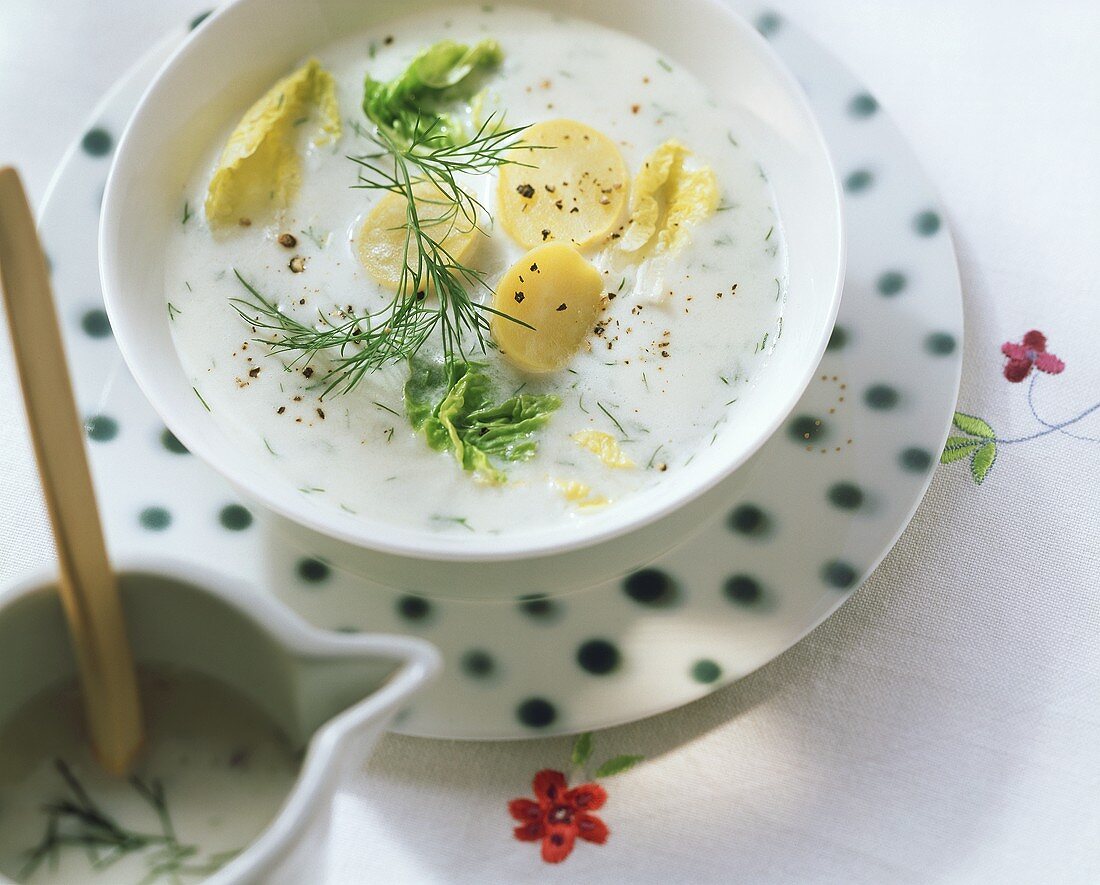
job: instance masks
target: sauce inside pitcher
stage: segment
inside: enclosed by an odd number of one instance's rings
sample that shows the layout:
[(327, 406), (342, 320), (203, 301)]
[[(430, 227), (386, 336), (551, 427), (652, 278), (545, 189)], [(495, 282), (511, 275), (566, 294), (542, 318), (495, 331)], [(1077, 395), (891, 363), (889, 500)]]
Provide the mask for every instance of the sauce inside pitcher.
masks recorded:
[(146, 668), (139, 673), (148, 741), (129, 779), (116, 779), (100, 768), (87, 741), (79, 692), (75, 684), (55, 687), (35, 697), (0, 727), (0, 872), (18, 882), (56, 883), (198, 882), (215, 872), (255, 839), (277, 814), (297, 775), (301, 756), (276, 724), (252, 702), (221, 682), (195, 673), (166, 668)]

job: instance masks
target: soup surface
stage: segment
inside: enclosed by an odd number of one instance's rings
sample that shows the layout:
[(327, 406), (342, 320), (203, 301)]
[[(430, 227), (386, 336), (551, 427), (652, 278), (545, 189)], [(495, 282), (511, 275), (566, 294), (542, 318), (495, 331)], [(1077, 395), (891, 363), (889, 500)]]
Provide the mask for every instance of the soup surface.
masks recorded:
[[(436, 532), (521, 533), (623, 505), (641, 490), (676, 480), (677, 471), (737, 417), (737, 401), (764, 366), (782, 331), (786, 260), (782, 230), (763, 162), (740, 145), (734, 116), (722, 111), (699, 80), (635, 38), (583, 21), (498, 4), (412, 17), (317, 48), (313, 56), (333, 78), (342, 126), (340, 135), (318, 141), (316, 114), (301, 117), (296, 146), (302, 167), (293, 197), (267, 214), (216, 224), (202, 209), (225, 142), (213, 143), (180, 195), (180, 222), (170, 244), (165, 285), (175, 345), (200, 399), (237, 444), (317, 504)], [(561, 202), (562, 226), (543, 227), (541, 241), (573, 245), (598, 276), (594, 321), (560, 335), (584, 334), (551, 368), (534, 367), (512, 343), (517, 324), (493, 315), (484, 353), (468, 331), (463, 348), (489, 382), (491, 404), (531, 397), (558, 398), (518, 450), (475, 451), (484, 428), (466, 437), (465, 462), (442, 429), (433, 448), (424, 427), (415, 428), (405, 386), (413, 369), (400, 359), (329, 390), (340, 355), (356, 352), (356, 342), (311, 353), (285, 346), (287, 336), (256, 310), (257, 296), (308, 332), (335, 328), (388, 307), (397, 289), (363, 266), (363, 227), (388, 230), (405, 222), (405, 202), (388, 226), (369, 216), (390, 193), (356, 186), (366, 170), (350, 158), (380, 151), (362, 106), (364, 75), (391, 83), (426, 49), (443, 39), (470, 46), (496, 40), (501, 56), (474, 93), (448, 105), (448, 119), (464, 122), (466, 138), (482, 124), (516, 127), (562, 120), (583, 124), (614, 146), (626, 172), (621, 182), (612, 169), (586, 170), (581, 159), (561, 184), (542, 168), (572, 156), (567, 132), (537, 127), (545, 150), (507, 155), (531, 166), (506, 165), (457, 175), (458, 184), (482, 205), (475, 244), (454, 246), (464, 263), (484, 275), (485, 286), (464, 285), (473, 302), (521, 309), (524, 237), (527, 204)], [(610, 218), (622, 203), (621, 215), (587, 241), (568, 227), (572, 203), (588, 171), (605, 177), (591, 193)], [(673, 170), (662, 186), (659, 175), (650, 207), (661, 231), (644, 248), (626, 249), (646, 213), (647, 174), (671, 158)], [(550, 324), (569, 316), (566, 300), (535, 321), (533, 335), (552, 337)], [(439, 358), (443, 343), (437, 327), (417, 354), (419, 361)], [(436, 287), (420, 285), (425, 306), (438, 304)]]
[[(292, 787), (299, 759), (275, 724), (253, 704), (221, 683), (190, 672), (150, 669), (139, 673), (147, 744), (133, 772), (134, 782), (112, 777), (98, 765), (86, 740), (80, 696), (75, 684), (48, 690), (30, 701), (0, 730), (0, 872), (18, 881), (58, 883), (200, 882), (255, 839), (275, 816)], [(68, 812), (51, 815), (47, 807), (68, 806)], [(56, 832), (50, 837), (50, 817), (56, 820)]]

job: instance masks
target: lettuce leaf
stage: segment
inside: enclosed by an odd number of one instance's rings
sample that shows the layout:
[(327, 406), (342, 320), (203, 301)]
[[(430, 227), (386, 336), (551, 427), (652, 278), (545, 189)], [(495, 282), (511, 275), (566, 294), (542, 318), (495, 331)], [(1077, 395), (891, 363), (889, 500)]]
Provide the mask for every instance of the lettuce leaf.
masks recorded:
[(301, 161), (298, 151), (298, 125), (308, 122), (317, 127), (311, 143), (317, 146), (338, 140), (341, 133), (341, 121), (333, 77), (313, 58), (304, 65), (277, 82), (247, 111), (229, 137), (209, 185), (205, 205), (206, 218), (215, 226), (235, 225), (243, 216), (255, 221), (267, 217), (274, 210), (288, 205), (300, 187)]
[(365, 76), (363, 106), (366, 116), (400, 143), (410, 144), (430, 130), (433, 146), (439, 147), (459, 144), (464, 136), (464, 128), (458, 120), (443, 111), (447, 104), (471, 99), (481, 86), (485, 75), (496, 69), (504, 56), (496, 40), (486, 39), (471, 47), (448, 40), (438, 42), (420, 53), (402, 74), (389, 81), (374, 80), (369, 73)]
[(430, 447), (438, 451), (451, 450), (463, 469), (474, 473), (482, 480), (497, 484), (505, 482), (505, 473), (494, 466), (490, 456), (507, 461), (522, 461), (531, 458), (538, 451), (535, 435), (548, 421), (551, 414), (562, 404), (558, 396), (522, 394), (493, 405), (492, 381), (480, 363), (445, 363), (414, 357), (410, 362), (410, 376), (404, 388), (405, 410), (412, 426), (423, 434)]

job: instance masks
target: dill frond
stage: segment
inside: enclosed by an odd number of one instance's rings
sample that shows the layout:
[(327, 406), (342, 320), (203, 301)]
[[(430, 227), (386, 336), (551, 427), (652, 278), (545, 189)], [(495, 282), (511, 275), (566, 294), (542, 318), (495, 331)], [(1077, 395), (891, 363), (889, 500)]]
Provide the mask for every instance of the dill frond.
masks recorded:
[(146, 863), (147, 874), (142, 883), (153, 883), (165, 878), (177, 883), (181, 875), (208, 875), (214, 873), (240, 851), (227, 852), (202, 859), (197, 845), (179, 843), (169, 811), (164, 787), (160, 781), (147, 782), (135, 776), (130, 778), (130, 785), (155, 813), (162, 831), (151, 833), (130, 829), (106, 812), (89, 794), (70, 767), (62, 759), (56, 759), (55, 767), (68, 792), (65, 798), (46, 804), (43, 809), (48, 821), (40, 843), (27, 852), (27, 861), (20, 873), (20, 879), (29, 879), (45, 861), (55, 865), (61, 851), (67, 848), (80, 849), (88, 854), (94, 869), (102, 870), (128, 855), (141, 854)]
[[(478, 230), (481, 218), (490, 216), (487, 208), (461, 184), (460, 177), (486, 174), (504, 164), (518, 162), (508, 157), (526, 127), (503, 128), (490, 116), (466, 143), (456, 144), (436, 131), (437, 122), (418, 129), (407, 147), (397, 142), (383, 129), (368, 132), (358, 126), (357, 134), (370, 140), (379, 150), (348, 158), (360, 167), (357, 188), (401, 194), (406, 203), (404, 264), (397, 289), (389, 303), (379, 311), (361, 314), (341, 312), (337, 320), (320, 313), (314, 327), (290, 316), (234, 270), (249, 298), (232, 299), (233, 306), (247, 323), (270, 334), (258, 339), (274, 352), (296, 354), (290, 365), (322, 355), (331, 363), (324, 394), (349, 392), (368, 373), (411, 357), (434, 335), (438, 335), (445, 361), (468, 362), (470, 353), (487, 351), (490, 313), (527, 325), (477, 300), (470, 291), (490, 290), (482, 272), (457, 260), (442, 244), (453, 230)], [(426, 181), (440, 192), (439, 200), (418, 200), (433, 207), (431, 218), (422, 218), (413, 189)]]

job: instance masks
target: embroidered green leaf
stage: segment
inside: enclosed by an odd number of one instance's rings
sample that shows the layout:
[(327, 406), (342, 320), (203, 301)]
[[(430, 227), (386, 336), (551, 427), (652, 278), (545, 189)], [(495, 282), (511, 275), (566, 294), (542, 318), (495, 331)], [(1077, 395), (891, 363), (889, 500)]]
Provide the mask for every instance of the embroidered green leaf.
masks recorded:
[(608, 777), (622, 773), (634, 767), (638, 762), (642, 761), (644, 757), (639, 755), (621, 755), (608, 760), (601, 765), (596, 769), (595, 778), (603, 778)]
[(954, 412), (953, 425), (965, 433), (984, 439), (994, 439), (996, 435), (990, 425), (980, 418), (959, 412)]
[(940, 459), (941, 464), (948, 464), (970, 456), (983, 442), (969, 437), (953, 436), (948, 439)]
[(981, 446), (975, 453), (971, 463), (971, 469), (972, 475), (976, 483), (982, 483), (995, 461), (997, 451), (995, 442), (988, 442)]
[(574, 766), (581, 767), (585, 765), (590, 757), (593, 750), (593, 738), (591, 732), (585, 732), (578, 736), (573, 746), (572, 752), (571, 761)]

